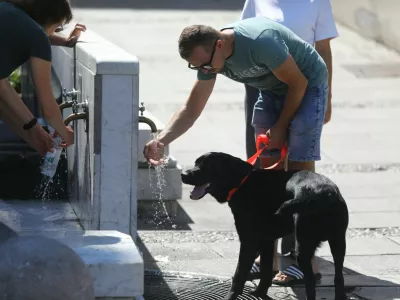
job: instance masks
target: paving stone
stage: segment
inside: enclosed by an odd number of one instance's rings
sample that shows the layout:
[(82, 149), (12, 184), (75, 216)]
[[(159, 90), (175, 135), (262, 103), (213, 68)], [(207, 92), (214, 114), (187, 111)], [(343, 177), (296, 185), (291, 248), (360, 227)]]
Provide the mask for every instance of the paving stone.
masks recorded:
[(392, 237), (389, 239), (393, 241), (399, 245), (400, 245), (400, 237)]
[[(375, 255), (381, 255), (400, 254), (400, 245), (394, 242), (387, 238), (362, 238), (358, 239), (347, 239), (347, 243), (346, 256)], [(323, 257), (327, 256), (331, 256), (329, 245), (326, 241), (322, 246), (317, 252), (317, 255)]]
[(356, 272), (360, 274), (373, 275), (396, 275), (400, 274), (400, 255), (377, 255), (375, 256), (347, 256), (345, 259), (345, 267), (353, 272)]
[[(360, 287), (367, 286), (374, 287), (378, 286), (385, 287), (398, 287), (400, 284), (400, 275), (377, 275), (373, 276), (363, 275), (344, 275), (345, 281), (345, 285), (351, 287)], [(322, 277), (321, 286), (334, 286), (334, 276), (331, 275), (327, 275)]]
[(198, 274), (203, 274), (215, 276), (222, 276), (230, 278), (232, 277), (235, 271), (237, 264), (237, 259), (214, 259), (200, 260), (181, 260), (166, 262), (161, 262), (151, 263), (145, 262), (145, 266), (147, 270), (154, 270), (155, 268), (165, 271), (192, 272)]
[(391, 227), (395, 227), (399, 226), (400, 220), (400, 212), (389, 212), (367, 213), (360, 213), (350, 213), (349, 228), (376, 228)]
[(396, 300), (400, 299), (400, 287), (359, 287), (361, 288), (357, 288), (352, 292), (355, 296), (355, 300), (386, 300), (391, 299)]
[[(159, 261), (163, 262), (176, 261), (207, 260), (218, 259), (222, 258), (216, 252), (209, 248), (206, 244), (194, 243), (147, 243), (142, 247), (145, 247), (144, 255), (144, 261)], [(151, 252), (151, 256), (147, 254)]]

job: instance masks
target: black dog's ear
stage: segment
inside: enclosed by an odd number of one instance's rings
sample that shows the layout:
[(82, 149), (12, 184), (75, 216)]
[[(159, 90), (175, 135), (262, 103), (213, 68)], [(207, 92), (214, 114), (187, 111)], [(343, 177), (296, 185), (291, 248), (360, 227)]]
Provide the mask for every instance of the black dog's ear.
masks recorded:
[(199, 157), (195, 160), (195, 165), (197, 166), (202, 164), (203, 162), (211, 159), (212, 161), (214, 154), (213, 152), (209, 152), (207, 153), (206, 153)]

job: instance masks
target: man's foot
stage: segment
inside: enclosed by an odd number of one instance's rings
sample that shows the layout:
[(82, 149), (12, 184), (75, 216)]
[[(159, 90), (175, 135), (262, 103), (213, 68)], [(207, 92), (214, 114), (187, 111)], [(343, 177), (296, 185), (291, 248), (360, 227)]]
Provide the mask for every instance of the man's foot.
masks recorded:
[[(258, 262), (255, 261), (253, 264), (252, 268), (247, 278), (247, 282), (248, 281), (256, 280), (261, 278), (260, 266)], [(278, 270), (274, 271), (276, 270), (273, 271), (273, 276), (274, 276), (280, 272)]]
[[(283, 271), (279, 271), (276, 275), (272, 282), (273, 284), (283, 286), (301, 285), (304, 284), (304, 275), (302, 271), (296, 265), (292, 265)], [(316, 273), (314, 275), (317, 282), (318, 284), (320, 282), (322, 277), (321, 273)]]

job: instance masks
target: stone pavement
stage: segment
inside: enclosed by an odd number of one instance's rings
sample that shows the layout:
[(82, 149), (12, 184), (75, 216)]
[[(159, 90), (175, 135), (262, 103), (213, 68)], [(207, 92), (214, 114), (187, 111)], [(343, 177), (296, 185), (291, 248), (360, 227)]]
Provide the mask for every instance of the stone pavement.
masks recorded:
[[(333, 119), (324, 129), (322, 144), (323, 158), (316, 168), (334, 180), (342, 190), (350, 209), (350, 228), (348, 232), (348, 249), (345, 263), (346, 285), (350, 287), (349, 292), (355, 299), (400, 299), (400, 156), (399, 152), (400, 140), (397, 130), (400, 124), (396, 119), (400, 112), (400, 70), (392, 67), (400, 64), (400, 56), (371, 41), (366, 40), (344, 27), (338, 25), (340, 37), (332, 42), (334, 62)], [(196, 76), (180, 58), (177, 51), (177, 39), (184, 26), (196, 23), (205, 23), (219, 27), (238, 18), (240, 10), (197, 10), (97, 9), (89, 8), (75, 10), (77, 19), (123, 48), (138, 56), (141, 63), (140, 97), (148, 109), (163, 122), (167, 122), (174, 112), (185, 100)], [(227, 205), (220, 205), (209, 196), (198, 202), (190, 201), (188, 196), (189, 188), (184, 186), (184, 197), (179, 202), (179, 220), (162, 219), (142, 221), (139, 244), (144, 254), (147, 269), (171, 270), (228, 276), (232, 275), (237, 259), (238, 243), (231, 215)], [(171, 152), (183, 167), (190, 167), (198, 156), (208, 151), (223, 151), (245, 159), (244, 141), (243, 86), (221, 77), (216, 84), (216, 88), (204, 112), (195, 125), (188, 133), (171, 145)], [(317, 253), (323, 276), (322, 286), (319, 290), (319, 298), (332, 299), (333, 270), (329, 251), (326, 244)], [(274, 292), (289, 296), (294, 293), (299, 296), (303, 291), (278, 288)]]

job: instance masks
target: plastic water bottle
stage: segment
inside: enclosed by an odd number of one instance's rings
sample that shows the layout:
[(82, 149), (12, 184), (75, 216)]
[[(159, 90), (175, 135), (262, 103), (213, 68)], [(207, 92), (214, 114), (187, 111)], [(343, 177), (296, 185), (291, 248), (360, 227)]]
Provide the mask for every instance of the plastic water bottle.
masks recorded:
[(49, 133), (53, 138), (53, 152), (47, 152), (44, 158), (43, 165), (42, 163), (41, 169), (41, 173), (51, 179), (53, 178), (56, 172), (62, 151), (60, 145), (62, 141), (61, 137), (55, 134), (55, 130), (50, 126), (47, 125), (48, 131), (49, 129)]

